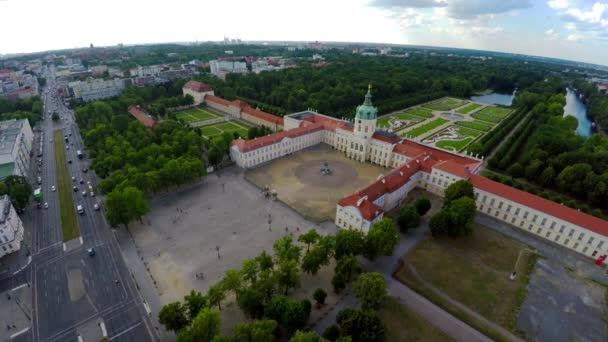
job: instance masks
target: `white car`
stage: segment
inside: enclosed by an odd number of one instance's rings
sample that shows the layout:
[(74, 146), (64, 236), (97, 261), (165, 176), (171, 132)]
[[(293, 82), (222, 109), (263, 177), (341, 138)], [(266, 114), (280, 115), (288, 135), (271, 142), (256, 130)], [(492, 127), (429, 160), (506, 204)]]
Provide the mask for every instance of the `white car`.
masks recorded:
[(72, 180), (72, 181), (76, 181), (76, 179), (73, 175)]
[(99, 204), (95, 203), (94, 206), (94, 210), (98, 211), (100, 208)]
[(51, 189), (51, 191), (55, 192), (56, 190), (55, 186), (52, 186)]
[(47, 209), (49, 208), (49, 206), (47, 202), (44, 203), (44, 208)]

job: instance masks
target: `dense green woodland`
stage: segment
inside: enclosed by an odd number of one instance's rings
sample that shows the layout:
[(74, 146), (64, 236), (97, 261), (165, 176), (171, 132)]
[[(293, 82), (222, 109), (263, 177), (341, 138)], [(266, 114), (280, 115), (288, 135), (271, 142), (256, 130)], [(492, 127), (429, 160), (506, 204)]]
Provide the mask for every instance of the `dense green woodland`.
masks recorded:
[(14, 119), (28, 119), (30, 124), (32, 127), (42, 119), (43, 105), (39, 97), (38, 96), (27, 99), (14, 101), (10, 101), (1, 97), (0, 98), (0, 121)]
[(598, 124), (600, 129), (605, 133), (608, 133), (608, 94), (600, 92), (594, 84), (590, 83), (583, 79), (578, 79), (573, 82), (574, 88), (581, 94), (584, 96), (583, 100), (587, 106), (587, 114), (589, 118), (594, 120)]
[(225, 83), (210, 76), (200, 76), (201, 80), (213, 85), (217, 95), (230, 100), (239, 98), (268, 111), (279, 115), (313, 108), (323, 113), (337, 117), (352, 117), (355, 107), (361, 103), (369, 83), (373, 85), (374, 103), (382, 114), (447, 95), (459, 97), (468, 97), (476, 91), (482, 91), (488, 88), (510, 91), (517, 86), (524, 87), (544, 78), (543, 65), (504, 59), (497, 59), (484, 61), (434, 56), (414, 55), (408, 58), (388, 57), (367, 57), (334, 52), (325, 54), (330, 65), (323, 67), (314, 67), (307, 63), (302, 63), (297, 67), (278, 72), (265, 72), (245, 75), (229, 74)]
[[(76, 108), (76, 119), (83, 133), (83, 138), (92, 161), (91, 166), (100, 177), (104, 178), (99, 184), (99, 189), (109, 197), (122, 197), (114, 201), (116, 208), (107, 203), (108, 219), (114, 226), (120, 223), (126, 224), (133, 219), (140, 218), (145, 211), (142, 207), (134, 213), (124, 215), (125, 208), (121, 209), (119, 204), (130, 196), (143, 198), (143, 193), (152, 193), (190, 182), (204, 175), (205, 167), (203, 160), (203, 138), (195, 132), (172, 120), (164, 121), (151, 130), (134, 120), (123, 111), (116, 111), (107, 103), (99, 101)], [(131, 188), (136, 189), (142, 193), (134, 194)], [(133, 204), (134, 200), (126, 203)], [(117, 212), (111, 209), (122, 211)]]
[[(586, 140), (575, 133), (577, 122), (572, 116), (563, 117), (563, 109), (565, 102), (563, 80), (555, 78), (545, 82), (539, 82), (521, 92), (517, 97), (517, 103), (530, 111), (523, 122), (509, 139), (505, 141), (488, 162), (488, 166), (492, 169), (506, 172), (513, 177), (522, 179), (538, 187), (563, 193), (587, 203), (589, 205), (579, 205), (574, 201), (563, 198), (559, 195), (536, 191), (539, 195), (598, 216), (602, 215), (601, 211), (591, 209), (608, 210), (608, 140), (597, 133)], [(516, 187), (525, 188), (520, 184), (515, 183)]]

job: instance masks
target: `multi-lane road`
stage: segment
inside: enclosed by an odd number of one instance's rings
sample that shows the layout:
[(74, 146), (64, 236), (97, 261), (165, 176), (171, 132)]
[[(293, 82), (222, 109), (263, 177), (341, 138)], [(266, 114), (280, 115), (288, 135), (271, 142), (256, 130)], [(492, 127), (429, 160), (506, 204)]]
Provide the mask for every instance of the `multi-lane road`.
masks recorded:
[[(39, 125), (40, 131), (35, 134), (43, 143), (42, 164), (38, 170), (38, 160), (33, 162), (32, 179), (42, 177), (43, 202), (50, 204), (48, 209), (27, 208), (27, 214), (31, 220), (31, 226), (26, 226), (26, 230), (31, 229), (31, 245), (32, 261), (21, 271), (11, 277), (0, 280), (0, 289), (11, 288), (24, 282), (32, 285), (32, 324), (29, 330), (14, 340), (23, 341), (76, 341), (105, 332), (111, 341), (157, 341), (142, 297), (138, 292), (121, 254), (116, 238), (106, 222), (103, 213), (103, 204), (100, 196), (90, 197), (87, 182), (91, 182), (95, 190), (98, 180), (92, 169), (85, 173), (82, 169), (89, 166), (84, 145), (72, 113), (55, 95), (56, 80), (51, 69), (47, 74), (47, 87), (43, 95), (44, 105), (44, 119)], [(73, 183), (79, 190), (72, 193), (73, 203), (59, 203), (58, 193), (50, 188), (57, 185), (54, 133), (56, 129), (62, 129), (62, 135), (68, 135), (66, 159), (73, 161), (68, 164), (69, 176), (77, 178)], [(77, 205), (84, 206), (84, 215), (78, 215), (81, 237), (69, 242), (63, 242), (61, 227), (60, 205), (66, 205), (76, 212)], [(58, 122), (52, 122), (51, 112), (58, 112), (62, 119)], [(77, 149), (85, 152), (85, 158), (79, 160), (76, 154)], [(86, 251), (93, 247), (97, 253), (91, 257)], [(93, 210), (96, 203), (102, 207), (100, 211)], [(36, 159), (38, 145), (35, 144), (34, 155)], [(87, 197), (83, 196), (82, 191), (87, 191)]]

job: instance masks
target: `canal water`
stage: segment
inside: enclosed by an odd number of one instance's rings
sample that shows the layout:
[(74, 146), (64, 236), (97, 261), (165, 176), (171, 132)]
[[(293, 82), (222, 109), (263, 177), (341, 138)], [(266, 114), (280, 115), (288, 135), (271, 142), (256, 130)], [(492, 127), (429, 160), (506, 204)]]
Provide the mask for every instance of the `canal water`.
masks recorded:
[(576, 130), (577, 134), (583, 137), (587, 138), (593, 133), (591, 128), (592, 124), (589, 118), (588, 120), (586, 107), (582, 101), (578, 97), (576, 93), (572, 89), (567, 88), (566, 100), (566, 104), (564, 107), (564, 116), (569, 115), (573, 116), (578, 120), (578, 125)]
[(516, 92), (518, 90), (514, 90), (513, 94), (508, 94), (492, 93), (487, 95), (473, 96), (469, 99), (479, 102), (489, 104), (494, 104), (506, 106), (511, 106)]

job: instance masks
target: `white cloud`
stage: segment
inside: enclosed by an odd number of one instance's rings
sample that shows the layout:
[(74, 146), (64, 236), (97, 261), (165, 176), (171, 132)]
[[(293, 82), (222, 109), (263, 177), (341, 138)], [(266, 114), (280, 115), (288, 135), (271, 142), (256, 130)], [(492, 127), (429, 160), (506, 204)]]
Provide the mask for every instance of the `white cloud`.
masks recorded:
[(548, 6), (553, 9), (564, 9), (569, 7), (569, 1), (567, 0), (552, 0), (547, 2)]
[(581, 22), (589, 23), (590, 24), (601, 23), (604, 12), (607, 8), (606, 4), (595, 2), (590, 11), (583, 11), (577, 8), (570, 8), (566, 10), (565, 14), (568, 16)]
[(575, 31), (576, 29), (576, 25), (573, 23), (567, 23), (565, 26), (566, 29), (570, 31)]
[(548, 29), (550, 30), (545, 31), (545, 35), (546, 35), (548, 39), (555, 40), (557, 40), (559, 38), (559, 34), (553, 29)]
[(575, 34), (571, 34), (567, 36), (566, 40), (569, 41), (574, 42), (578, 42), (582, 39), (581, 38), (579, 35)]

